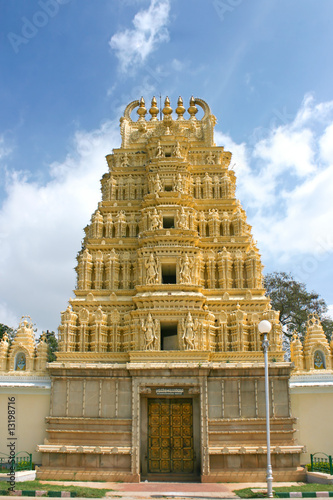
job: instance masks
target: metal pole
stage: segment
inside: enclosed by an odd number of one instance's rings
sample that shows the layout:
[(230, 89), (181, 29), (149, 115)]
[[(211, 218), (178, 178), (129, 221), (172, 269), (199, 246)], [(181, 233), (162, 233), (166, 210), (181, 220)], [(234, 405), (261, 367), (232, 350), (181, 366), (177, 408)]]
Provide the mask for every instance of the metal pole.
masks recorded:
[(264, 339), (262, 345), (264, 351), (265, 371), (265, 391), (266, 413), (266, 428), (267, 450), (267, 473), (266, 477), (267, 483), (267, 497), (273, 497), (272, 483), (273, 481), (271, 461), (270, 442), (270, 413), (269, 390), (268, 365), (268, 352), (269, 342), (267, 337), (267, 333), (264, 333)]

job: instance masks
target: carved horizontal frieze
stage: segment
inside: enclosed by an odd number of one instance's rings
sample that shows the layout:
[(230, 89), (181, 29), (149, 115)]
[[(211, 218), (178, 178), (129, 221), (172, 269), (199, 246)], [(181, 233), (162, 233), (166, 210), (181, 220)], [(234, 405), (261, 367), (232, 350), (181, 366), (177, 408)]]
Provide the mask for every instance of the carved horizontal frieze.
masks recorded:
[(109, 454), (128, 455), (132, 453), (131, 447), (116, 447), (94, 446), (78, 446), (50, 444), (50, 445), (37, 445), (37, 451), (44, 453), (51, 453), (86, 454)]
[[(208, 453), (212, 455), (229, 454), (267, 454), (267, 447), (263, 446), (248, 446), (235, 446), (215, 447), (209, 446)], [(271, 454), (299, 454), (304, 452), (305, 448), (304, 446), (298, 446), (271, 446)]]

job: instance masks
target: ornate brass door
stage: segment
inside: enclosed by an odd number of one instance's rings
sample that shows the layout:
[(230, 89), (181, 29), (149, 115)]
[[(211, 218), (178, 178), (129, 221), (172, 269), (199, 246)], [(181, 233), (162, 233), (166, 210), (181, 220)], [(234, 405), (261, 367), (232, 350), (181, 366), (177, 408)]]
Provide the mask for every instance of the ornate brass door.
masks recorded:
[(161, 399), (148, 399), (148, 473), (193, 473), (194, 469), (193, 426), (192, 399)]

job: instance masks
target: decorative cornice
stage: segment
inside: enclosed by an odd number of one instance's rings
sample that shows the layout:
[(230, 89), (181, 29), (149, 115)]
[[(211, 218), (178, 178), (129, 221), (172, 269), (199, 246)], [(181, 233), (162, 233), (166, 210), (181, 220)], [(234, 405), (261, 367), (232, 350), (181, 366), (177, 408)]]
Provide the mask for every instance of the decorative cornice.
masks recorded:
[(59, 445), (54, 444), (52, 445), (37, 445), (37, 451), (44, 453), (55, 453), (78, 454), (102, 454), (125, 455), (130, 455), (132, 452), (130, 447), (116, 447), (94, 446), (81, 446)]
[[(211, 446), (209, 448), (209, 454), (213, 455), (217, 455), (224, 454), (222, 455), (231, 454), (267, 454), (267, 446), (227, 446), (223, 447)], [(271, 446), (271, 454), (300, 454), (305, 452), (305, 446)]]

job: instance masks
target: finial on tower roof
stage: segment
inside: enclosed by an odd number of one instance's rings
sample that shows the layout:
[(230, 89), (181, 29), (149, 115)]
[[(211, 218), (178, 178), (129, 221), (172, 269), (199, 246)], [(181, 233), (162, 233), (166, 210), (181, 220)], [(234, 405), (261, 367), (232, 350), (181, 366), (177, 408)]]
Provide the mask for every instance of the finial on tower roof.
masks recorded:
[(162, 111), (164, 115), (165, 118), (171, 117), (172, 111), (173, 111), (170, 105), (170, 101), (168, 97), (169, 96), (167, 96), (164, 103), (164, 107)]
[(198, 111), (198, 110), (195, 104), (195, 100), (193, 96), (190, 99), (190, 108), (189, 106), (188, 111), (190, 115), (190, 119), (195, 119), (195, 116)]
[(159, 108), (157, 106), (157, 101), (155, 97), (155, 95), (152, 99), (151, 103), (151, 107), (149, 111), (149, 112), (151, 115), (152, 116), (151, 121), (155, 121), (157, 120), (157, 116), (159, 112)]
[(183, 105), (183, 100), (181, 96), (180, 95), (177, 103), (178, 107), (176, 108), (176, 112), (178, 116), (177, 120), (178, 119), (184, 119), (183, 116), (186, 110), (184, 106)]
[(139, 115), (139, 119), (141, 120), (144, 120), (145, 114), (146, 116), (147, 111), (145, 107), (145, 102), (143, 97), (141, 97), (139, 104), (139, 109), (138, 107), (137, 114)]

